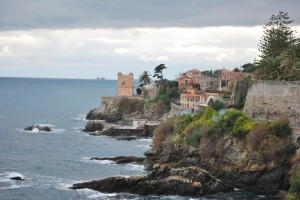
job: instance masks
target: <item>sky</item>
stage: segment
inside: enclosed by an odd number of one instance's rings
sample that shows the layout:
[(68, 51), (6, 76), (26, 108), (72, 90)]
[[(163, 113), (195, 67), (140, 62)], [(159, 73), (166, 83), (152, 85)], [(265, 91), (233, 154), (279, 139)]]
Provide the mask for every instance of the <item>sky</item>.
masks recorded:
[(279, 11), (288, 12), (290, 19), (294, 20), (291, 28), (299, 33), (295, 36), (299, 37), (300, 29), (300, 0), (294, 0), (137, 0), (0, 0), (0, 77), (30, 77), (94, 79), (99, 76), (109, 79), (116, 79), (118, 71), (126, 74), (133, 72), (136, 79), (144, 70), (153, 75), (155, 66), (163, 63), (167, 67), (163, 72), (166, 78), (173, 79), (180, 73), (191, 69), (206, 70), (227, 69), (231, 70), (244, 64), (251, 63), (259, 56), (258, 45), (263, 35), (263, 25), (269, 21), (272, 14), (278, 14)]

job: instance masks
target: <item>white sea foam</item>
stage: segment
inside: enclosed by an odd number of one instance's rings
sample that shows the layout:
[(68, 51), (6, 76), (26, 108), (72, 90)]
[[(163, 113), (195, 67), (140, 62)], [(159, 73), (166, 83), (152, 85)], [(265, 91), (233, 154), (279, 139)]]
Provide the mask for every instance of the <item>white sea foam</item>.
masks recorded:
[(137, 139), (140, 141), (152, 142), (152, 139), (151, 138), (147, 139), (145, 138), (143, 139)]
[(114, 165), (117, 164), (113, 161), (109, 160), (91, 160), (90, 158), (86, 157), (82, 157), (83, 161), (86, 162), (91, 163), (95, 163), (105, 165)]
[(139, 171), (144, 171), (145, 169), (143, 165), (132, 164), (128, 164), (126, 165), (130, 170)]
[(109, 160), (92, 160), (90, 161), (94, 162), (104, 165), (110, 165), (117, 164), (113, 161)]
[(8, 180), (9, 179), (13, 177), (22, 177), (20, 178), (24, 179), (24, 176), (21, 174), (17, 172), (6, 172)]
[(52, 129), (52, 132), (55, 133), (65, 132), (67, 130), (65, 129), (57, 129), (56, 128)]
[[(26, 181), (27, 180), (31, 180), (23, 177), (25, 176), (17, 172), (3, 172), (5, 173), (0, 173), (0, 190), (15, 189), (26, 187), (29, 187), (30, 185), (28, 181)], [(10, 179), (14, 177), (22, 177), (20, 178), (25, 179), (25, 181), (21, 181), (12, 180)]]
[(138, 147), (146, 149), (149, 149), (150, 147), (150, 145), (138, 145)]
[(73, 118), (74, 121), (87, 121), (85, 117), (87, 116), (84, 114), (79, 114), (74, 117)]
[(81, 189), (76, 191), (80, 192), (79, 193), (84, 195), (88, 197), (86, 198), (93, 199), (110, 199), (110, 197), (113, 197), (118, 195), (115, 193), (104, 193), (98, 192), (94, 190), (88, 189)]
[(57, 127), (55, 125), (51, 124), (35, 124), (35, 126), (40, 126), (45, 127), (46, 126), (52, 128)]

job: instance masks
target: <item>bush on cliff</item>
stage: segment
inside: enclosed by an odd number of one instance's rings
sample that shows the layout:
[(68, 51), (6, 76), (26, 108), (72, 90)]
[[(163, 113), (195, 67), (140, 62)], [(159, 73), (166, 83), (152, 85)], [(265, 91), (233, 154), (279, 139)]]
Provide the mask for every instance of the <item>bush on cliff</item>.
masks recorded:
[(296, 176), (292, 177), (291, 176), (290, 183), (291, 185), (289, 191), (288, 196), (287, 194), (286, 200), (299, 200), (300, 198), (300, 167), (298, 166), (297, 172)]
[(142, 100), (135, 99), (131, 99), (124, 97), (119, 100), (117, 104), (117, 111), (121, 113), (129, 114), (135, 112), (141, 112), (142, 114), (144, 107), (144, 103), (146, 103)]
[(280, 137), (286, 137), (291, 135), (292, 133), (292, 129), (290, 127), (289, 123), (289, 119), (285, 116), (275, 121), (271, 122), (270, 127), (270, 132), (274, 135)]
[(161, 122), (158, 127), (154, 130), (153, 135), (153, 142), (155, 148), (160, 147), (165, 140), (173, 133), (173, 122), (171, 120), (168, 120)]

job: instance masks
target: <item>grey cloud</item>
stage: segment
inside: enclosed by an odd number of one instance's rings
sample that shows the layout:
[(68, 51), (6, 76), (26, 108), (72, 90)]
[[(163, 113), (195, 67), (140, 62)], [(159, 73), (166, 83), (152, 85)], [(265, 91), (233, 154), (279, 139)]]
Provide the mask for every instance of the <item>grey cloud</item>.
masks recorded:
[(300, 12), (298, 12), (300, 5), (300, 0), (253, 0), (249, 1), (233, 0), (136, 0), (12, 0), (0, 0), (0, 30), (31, 29), (44, 28), (48, 29), (73, 28), (120, 28), (143, 27), (193, 27), (216, 26), (252, 26), (265, 24), (273, 13), (277, 13), (280, 11), (288, 12), (290, 17), (294, 20), (294, 24), (300, 24)]

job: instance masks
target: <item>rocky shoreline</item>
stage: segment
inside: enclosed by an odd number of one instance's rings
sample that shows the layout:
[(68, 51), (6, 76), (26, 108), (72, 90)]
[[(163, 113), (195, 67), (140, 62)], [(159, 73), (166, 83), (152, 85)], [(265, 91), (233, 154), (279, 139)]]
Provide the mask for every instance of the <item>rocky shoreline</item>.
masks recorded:
[[(128, 178), (122, 177), (112, 177), (101, 180), (97, 180), (75, 184), (70, 188), (75, 189), (80, 189), (87, 188), (102, 192), (130, 193), (144, 195), (170, 195), (193, 196), (197, 197), (222, 192), (228, 192), (233, 190), (233, 188), (245, 189), (247, 191), (268, 196), (275, 196), (282, 190), (287, 190), (289, 187), (289, 176), (288, 172), (291, 166), (287, 163), (273, 163), (269, 165), (264, 164), (258, 161), (241, 151), (242, 146), (234, 138), (226, 137), (217, 141), (224, 144), (226, 150), (223, 151), (223, 157), (213, 161), (205, 158), (200, 149), (189, 146), (182, 146), (178, 148), (172, 148), (165, 146), (162, 148), (153, 148), (145, 152), (145, 158), (138, 158), (140, 164), (142, 163), (149, 172), (148, 176), (133, 176)], [(119, 164), (134, 162), (136, 158), (132, 157), (118, 157), (114, 158), (90, 158), (97, 160), (112, 160)], [(240, 163), (237, 162), (244, 159), (248, 159), (248, 163), (242, 168)], [(288, 152), (291, 156), (297, 147), (293, 144)], [(247, 156), (241, 159), (240, 155)]]
[[(109, 193), (130, 193), (144, 195), (163, 195), (200, 196), (232, 191), (235, 188), (243, 189), (252, 193), (275, 197), (281, 190), (286, 191), (290, 188), (289, 179), (289, 170), (291, 166), (289, 161), (298, 147), (297, 144), (293, 144), (289, 138), (283, 139), (280, 147), (273, 147), (275, 143), (263, 150), (253, 148), (247, 141), (233, 137), (228, 134), (218, 138), (203, 138), (202, 144), (197, 148), (187, 145), (182, 144), (179, 146), (173, 145), (168, 141), (164, 141), (158, 146), (153, 145), (151, 149), (144, 153), (145, 158), (126, 157), (104, 158), (90, 158), (93, 160), (108, 160), (113, 161), (118, 164), (131, 163), (143, 164), (145, 168), (150, 173), (146, 176), (114, 177), (75, 184), (70, 188), (75, 189), (81, 189), (86, 188)], [(105, 125), (97, 131), (88, 133), (96, 136), (101, 135), (105, 135), (125, 140), (133, 140), (137, 138), (148, 137), (152, 137), (156, 126), (149, 126), (145, 124), (137, 128), (110, 126)]]
[(200, 168), (195, 167), (191, 167), (173, 168), (166, 166), (159, 166), (147, 176), (132, 176), (128, 178), (122, 177), (112, 177), (101, 180), (74, 184), (70, 189), (82, 189), (86, 188), (102, 192), (106, 192), (110, 193), (114, 192), (121, 193), (130, 193), (144, 195), (169, 195), (192, 196), (199, 196), (231, 191), (234, 189), (229, 187), (224, 184), (218, 179), (210, 175), (207, 171)]

